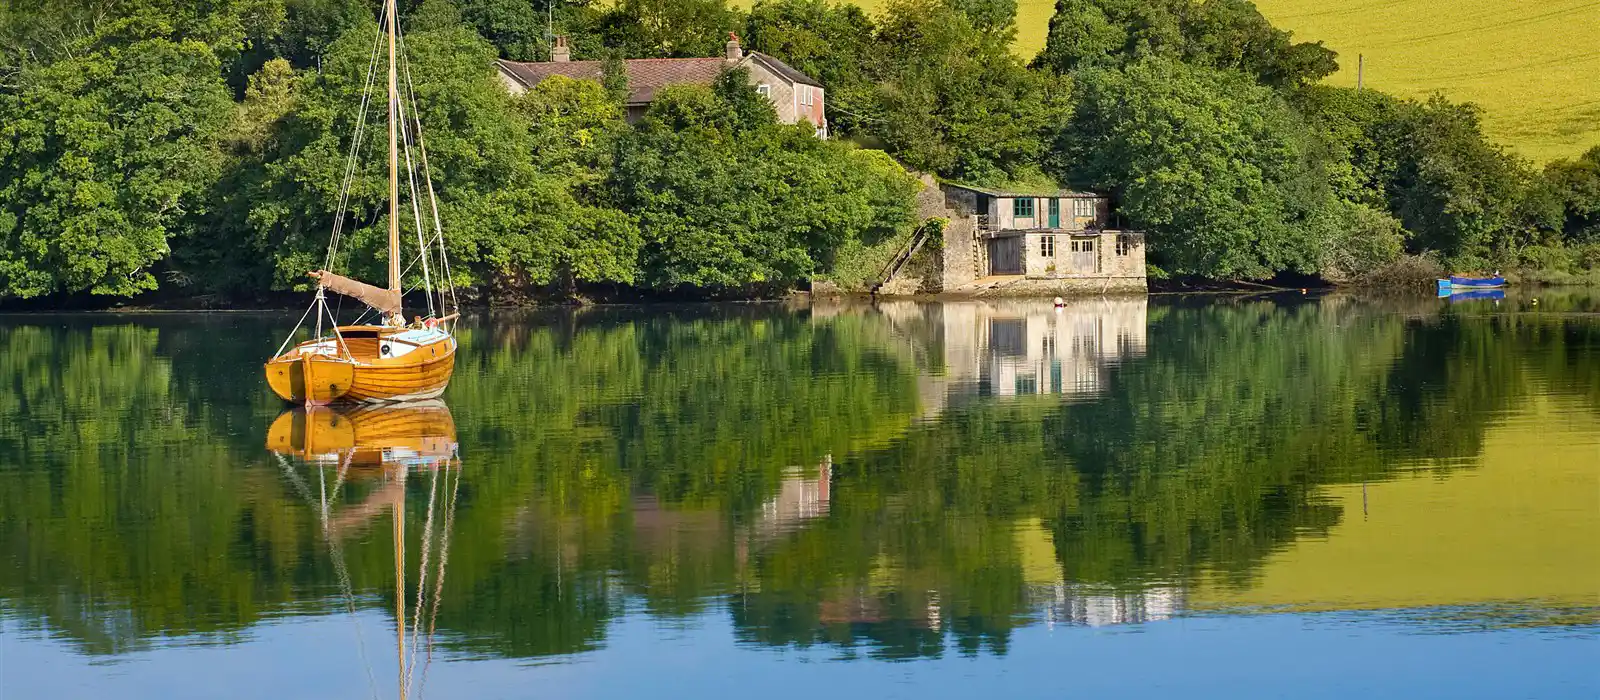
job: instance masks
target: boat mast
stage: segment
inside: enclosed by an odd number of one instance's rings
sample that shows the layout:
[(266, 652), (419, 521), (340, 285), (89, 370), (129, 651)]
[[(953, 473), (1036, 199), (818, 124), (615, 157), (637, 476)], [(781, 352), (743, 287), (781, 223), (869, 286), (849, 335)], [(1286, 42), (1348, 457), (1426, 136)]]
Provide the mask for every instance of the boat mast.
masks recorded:
[[(398, 196), (399, 192), (398, 165), (398, 123), (399, 99), (397, 84), (396, 55), (397, 14), (396, 7), (398, 0), (388, 0), (386, 4), (388, 43), (388, 92), (389, 106), (388, 115), (389, 137), (389, 188), (390, 192), (389, 213), (388, 264), (389, 288), (398, 294), (402, 292), (401, 287)], [(397, 313), (403, 320), (404, 314)]]
[(398, 501), (392, 506), (393, 530), (395, 556), (396, 594), (395, 612), (396, 620), (398, 662), (398, 697), (402, 700), (406, 698), (408, 681), (406, 668), (405, 627), (405, 555), (404, 551), (405, 531), (405, 492), (404, 485), (407, 473), (405, 467), (402, 463), (395, 477), (401, 485)]

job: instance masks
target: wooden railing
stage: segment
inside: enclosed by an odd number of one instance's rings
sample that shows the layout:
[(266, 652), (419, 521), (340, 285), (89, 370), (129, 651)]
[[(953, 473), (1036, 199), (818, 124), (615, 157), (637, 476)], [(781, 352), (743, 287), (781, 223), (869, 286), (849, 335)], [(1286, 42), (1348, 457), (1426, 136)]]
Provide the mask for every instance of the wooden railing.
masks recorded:
[(930, 224), (925, 224), (916, 228), (911, 237), (884, 268), (880, 274), (878, 282), (874, 284), (871, 291), (875, 294), (880, 289), (887, 284), (904, 268), (932, 234), (936, 232), (942, 232), (942, 227)]

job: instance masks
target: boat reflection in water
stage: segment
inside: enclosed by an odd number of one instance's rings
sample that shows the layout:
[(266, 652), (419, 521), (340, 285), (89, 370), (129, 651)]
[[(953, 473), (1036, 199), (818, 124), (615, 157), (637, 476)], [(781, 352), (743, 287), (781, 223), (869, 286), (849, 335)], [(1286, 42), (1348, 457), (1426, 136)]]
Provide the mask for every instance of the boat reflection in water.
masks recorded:
[[(386, 510), (392, 515), (395, 572), (394, 611), (398, 668), (397, 689), (400, 699), (419, 694), (432, 658), (435, 623), (442, 594), (461, 472), (455, 426), (448, 407), (440, 401), (421, 402), (340, 408), (317, 406), (296, 408), (283, 412), (268, 429), (267, 445), (294, 488), (319, 515), (323, 535), (338, 576), (348, 613), (356, 613), (354, 589), (344, 557), (342, 542), (363, 530)], [(427, 480), (427, 508), (419, 543), (421, 548), (415, 587), (408, 596), (406, 513), (407, 481), (414, 478)], [(346, 493), (358, 492), (357, 483), (374, 485), (359, 502), (341, 502)], [(419, 650), (424, 655), (419, 673)], [(408, 639), (407, 618), (412, 620)]]

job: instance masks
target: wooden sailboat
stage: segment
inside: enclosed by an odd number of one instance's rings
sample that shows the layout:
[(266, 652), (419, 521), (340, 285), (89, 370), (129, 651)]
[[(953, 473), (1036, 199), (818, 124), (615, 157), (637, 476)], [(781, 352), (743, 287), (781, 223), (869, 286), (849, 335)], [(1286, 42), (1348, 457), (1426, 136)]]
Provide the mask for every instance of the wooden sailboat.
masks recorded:
[[(312, 405), (336, 402), (379, 402), (427, 399), (441, 395), (451, 379), (457, 343), (449, 327), (459, 314), (443, 314), (447, 296), (440, 290), (436, 305), (432, 271), (439, 271), (444, 287), (449, 285), (449, 270), (419, 122), (407, 70), (407, 95), (400, 93), (397, 63), (396, 0), (386, 0), (383, 13), (388, 55), (388, 167), (389, 173), (388, 288), (371, 285), (323, 269), (307, 273), (315, 282), (315, 298), (302, 323), (314, 310), (317, 314), (314, 337), (285, 351), (288, 341), (264, 367), (269, 388), (286, 401)], [(400, 230), (400, 157), (403, 150), (417, 234), (417, 252), (428, 302), (428, 317), (419, 316), (408, 326), (403, 311)], [(325, 290), (358, 299), (378, 314), (379, 322), (341, 326), (327, 308)], [(366, 114), (365, 99), (350, 152), (352, 161), (343, 187), (348, 194)], [(431, 215), (432, 231), (425, 224), (416, 178), (419, 163)], [(337, 214), (326, 267), (332, 267), (336, 257), (344, 210)], [(324, 316), (332, 321), (332, 334), (322, 334)], [(411, 113), (406, 113), (403, 97), (410, 97)], [(418, 160), (413, 162), (412, 147), (416, 145)]]
[[(394, 609), (398, 674), (396, 684), (398, 698), (420, 696), (433, 655), (433, 641), (443, 589), (462, 472), (455, 428), (449, 409), (439, 400), (400, 404), (348, 407), (303, 406), (282, 413), (269, 428), (267, 443), (289, 481), (319, 516), (323, 535), (338, 576), (348, 612), (356, 613), (357, 599), (343, 553), (343, 542), (357, 536), (388, 510), (393, 530), (395, 572)], [(419, 472), (428, 494), (415, 587), (409, 587), (405, 567), (407, 481)], [(341, 503), (351, 484), (358, 482), (377, 485), (361, 501)], [(301, 473), (305, 464), (312, 465), (313, 484)]]

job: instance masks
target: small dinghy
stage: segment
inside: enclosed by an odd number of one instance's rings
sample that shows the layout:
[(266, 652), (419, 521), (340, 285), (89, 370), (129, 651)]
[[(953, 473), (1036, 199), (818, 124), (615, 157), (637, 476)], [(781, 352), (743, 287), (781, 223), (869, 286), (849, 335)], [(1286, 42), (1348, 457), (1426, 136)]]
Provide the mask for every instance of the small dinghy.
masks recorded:
[(1506, 286), (1506, 280), (1500, 275), (1487, 276), (1483, 277), (1452, 275), (1449, 280), (1450, 287), (1473, 288), (1481, 289), (1502, 287)]

